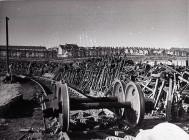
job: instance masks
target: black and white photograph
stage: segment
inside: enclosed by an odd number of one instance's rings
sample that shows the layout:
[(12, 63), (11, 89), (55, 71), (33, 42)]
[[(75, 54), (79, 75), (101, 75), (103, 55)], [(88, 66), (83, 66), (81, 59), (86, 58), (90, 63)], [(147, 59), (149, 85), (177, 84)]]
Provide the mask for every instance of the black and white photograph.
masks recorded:
[(189, 140), (189, 0), (0, 0), (0, 140)]

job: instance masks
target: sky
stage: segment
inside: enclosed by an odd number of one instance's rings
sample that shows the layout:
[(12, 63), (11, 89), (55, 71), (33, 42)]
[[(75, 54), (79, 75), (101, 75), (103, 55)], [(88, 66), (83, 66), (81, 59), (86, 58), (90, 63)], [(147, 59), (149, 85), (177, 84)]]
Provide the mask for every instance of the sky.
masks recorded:
[(9, 45), (29, 45), (38, 46), (55, 47), (61, 44), (74, 43), (83, 46), (133, 46), (144, 47), (167, 48), (176, 47), (185, 48), (189, 48), (189, 9), (188, 0), (64, 0), (60, 1), (56, 0), (44, 0), (40, 1), (34, 0), (16, 1), (0, 1), (0, 45), (6, 45), (5, 24), (5, 17), (7, 16), (10, 18), (9, 23)]

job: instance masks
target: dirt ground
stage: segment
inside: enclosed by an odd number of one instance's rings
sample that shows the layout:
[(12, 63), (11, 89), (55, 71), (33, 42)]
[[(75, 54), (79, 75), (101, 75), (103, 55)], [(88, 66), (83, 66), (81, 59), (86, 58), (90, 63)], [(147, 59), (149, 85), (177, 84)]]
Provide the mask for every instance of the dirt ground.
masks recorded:
[(36, 129), (43, 128), (42, 114), (41, 108), (40, 108), (39, 104), (37, 104), (33, 98), (33, 96), (37, 89), (37, 87), (30, 82), (26, 83), (23, 83), (20, 90), (23, 95), (23, 99), (21, 102), (13, 104), (11, 104), (8, 111), (1, 114), (0, 121), (0, 139), (3, 140), (18, 140), (22, 138), (25, 134), (20, 132), (20, 129), (24, 128), (28, 128), (31, 127)]
[(21, 95), (19, 90), (21, 85), (19, 83), (9, 84), (2, 84), (0, 81), (0, 98), (1, 96), (0, 101), (0, 107), (1, 107), (7, 104), (12, 100), (20, 96)]
[[(8, 111), (4, 114), (0, 116), (0, 140), (19, 140), (24, 139), (24, 136), (28, 134), (24, 132), (20, 132), (21, 129), (31, 127), (36, 130), (43, 129), (44, 127), (42, 117), (42, 112), (40, 106), (36, 101), (34, 98), (35, 93), (40, 91), (36, 85), (34, 83), (30, 82), (25, 82), (27, 83), (22, 83), (22, 86), (20, 87), (20, 91), (22, 91), (23, 97), (23, 101), (20, 102), (15, 104), (11, 105)], [(131, 131), (138, 131), (138, 129), (149, 129), (156, 125), (157, 124), (165, 121), (164, 119), (150, 116), (148, 115), (149, 116), (145, 116), (145, 119), (141, 127), (137, 129)], [(185, 119), (184, 121), (177, 122), (173, 122), (179, 126), (185, 131), (189, 134), (189, 119)], [(83, 134), (79, 133), (69, 133), (70, 138), (73, 139), (86, 139), (90, 138), (90, 135), (87, 136)], [(53, 138), (47, 138), (50, 139), (55, 139)]]

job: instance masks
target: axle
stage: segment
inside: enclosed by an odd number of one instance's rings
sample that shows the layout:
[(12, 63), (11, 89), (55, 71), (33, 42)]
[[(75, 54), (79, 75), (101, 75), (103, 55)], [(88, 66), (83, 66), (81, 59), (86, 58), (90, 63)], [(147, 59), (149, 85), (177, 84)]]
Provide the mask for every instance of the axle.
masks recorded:
[(71, 111), (72, 110), (82, 110), (93, 109), (97, 109), (110, 108), (108, 109), (117, 108), (124, 108), (128, 109), (126, 108), (131, 108), (131, 103), (129, 102), (119, 103), (121, 102), (99, 102), (101, 103), (97, 102), (99, 103), (84, 103), (74, 104), (70, 104)]
[(104, 102), (118, 102), (118, 101), (117, 97), (95, 97), (85, 98), (81, 98), (71, 97), (70, 100), (71, 104), (80, 103), (89, 103)]

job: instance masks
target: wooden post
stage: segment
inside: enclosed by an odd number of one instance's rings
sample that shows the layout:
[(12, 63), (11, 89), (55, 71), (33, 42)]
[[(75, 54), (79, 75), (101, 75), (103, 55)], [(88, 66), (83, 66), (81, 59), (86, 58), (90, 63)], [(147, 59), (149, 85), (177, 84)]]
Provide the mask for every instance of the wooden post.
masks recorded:
[(8, 31), (8, 22), (9, 18), (7, 16), (6, 18), (6, 54), (7, 58), (6, 56), (7, 60), (6, 58), (7, 62), (6, 60), (7, 73), (9, 73), (9, 49), (8, 48), (9, 44), (9, 40), (8, 36), (9, 38)]

